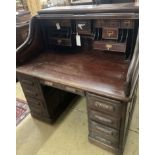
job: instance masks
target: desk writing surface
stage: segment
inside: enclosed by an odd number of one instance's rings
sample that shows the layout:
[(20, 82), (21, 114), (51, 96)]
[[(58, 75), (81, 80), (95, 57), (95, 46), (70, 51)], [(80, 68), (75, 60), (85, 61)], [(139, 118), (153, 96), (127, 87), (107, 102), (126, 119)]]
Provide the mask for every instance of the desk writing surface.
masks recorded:
[(87, 91), (102, 95), (110, 95), (116, 98), (121, 98), (125, 97), (124, 90), (125, 79), (129, 63), (130, 62), (126, 61), (122, 55), (105, 53), (98, 51), (93, 51), (85, 52), (81, 51), (75, 52), (46, 51), (48, 52), (43, 52), (36, 57), (31, 60), (23, 65), (17, 68), (17, 72), (22, 73), (36, 77), (40, 79), (49, 81), (56, 82), (81, 89)]

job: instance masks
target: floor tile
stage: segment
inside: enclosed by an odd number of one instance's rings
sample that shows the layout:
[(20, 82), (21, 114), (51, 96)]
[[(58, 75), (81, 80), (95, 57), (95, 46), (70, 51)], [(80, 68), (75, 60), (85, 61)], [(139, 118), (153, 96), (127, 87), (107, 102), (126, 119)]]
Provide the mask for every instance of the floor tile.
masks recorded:
[(129, 131), (126, 144), (125, 146), (124, 155), (139, 155), (139, 134), (138, 133), (133, 131)]
[(75, 109), (80, 111), (84, 113), (87, 113), (87, 111), (86, 98), (84, 97), (79, 97), (76, 102), (74, 108)]
[(22, 100), (26, 101), (25, 95), (24, 94), (22, 90), (22, 88), (19, 82), (17, 82), (16, 85), (16, 98), (22, 99)]

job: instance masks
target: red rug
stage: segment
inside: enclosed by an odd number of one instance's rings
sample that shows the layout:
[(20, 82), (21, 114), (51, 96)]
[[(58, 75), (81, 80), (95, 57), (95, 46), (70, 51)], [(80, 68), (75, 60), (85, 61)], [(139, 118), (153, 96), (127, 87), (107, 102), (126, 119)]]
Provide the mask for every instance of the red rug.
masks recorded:
[(19, 99), (16, 99), (16, 125), (18, 125), (30, 112), (27, 102)]

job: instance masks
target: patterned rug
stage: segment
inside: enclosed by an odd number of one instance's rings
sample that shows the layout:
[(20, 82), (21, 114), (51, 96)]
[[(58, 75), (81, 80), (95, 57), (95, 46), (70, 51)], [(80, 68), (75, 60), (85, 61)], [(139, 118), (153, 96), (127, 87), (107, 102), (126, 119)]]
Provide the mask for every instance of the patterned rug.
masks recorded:
[(16, 126), (27, 116), (30, 112), (27, 102), (19, 99), (16, 99)]

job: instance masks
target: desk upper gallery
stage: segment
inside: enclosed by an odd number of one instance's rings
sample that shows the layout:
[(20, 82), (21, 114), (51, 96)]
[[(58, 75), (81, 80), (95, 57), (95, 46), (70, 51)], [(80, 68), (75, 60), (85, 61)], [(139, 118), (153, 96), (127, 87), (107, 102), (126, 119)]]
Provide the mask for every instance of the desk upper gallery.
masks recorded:
[(20, 82), (30, 108), (32, 116), (41, 120), (48, 122), (54, 122), (59, 115), (63, 112), (73, 98), (78, 95), (86, 97), (87, 101), (89, 141), (105, 149), (121, 154), (123, 151), (125, 143), (133, 109), (135, 103), (138, 78), (138, 67), (139, 63), (138, 58), (139, 43), (138, 34), (138, 26), (139, 24), (138, 15), (139, 8), (138, 3), (125, 3), (123, 4), (113, 4), (54, 7), (39, 11), (38, 14), (31, 19), (29, 30), (29, 34), (26, 40), (17, 50), (16, 58), (17, 64), (17, 76)]

